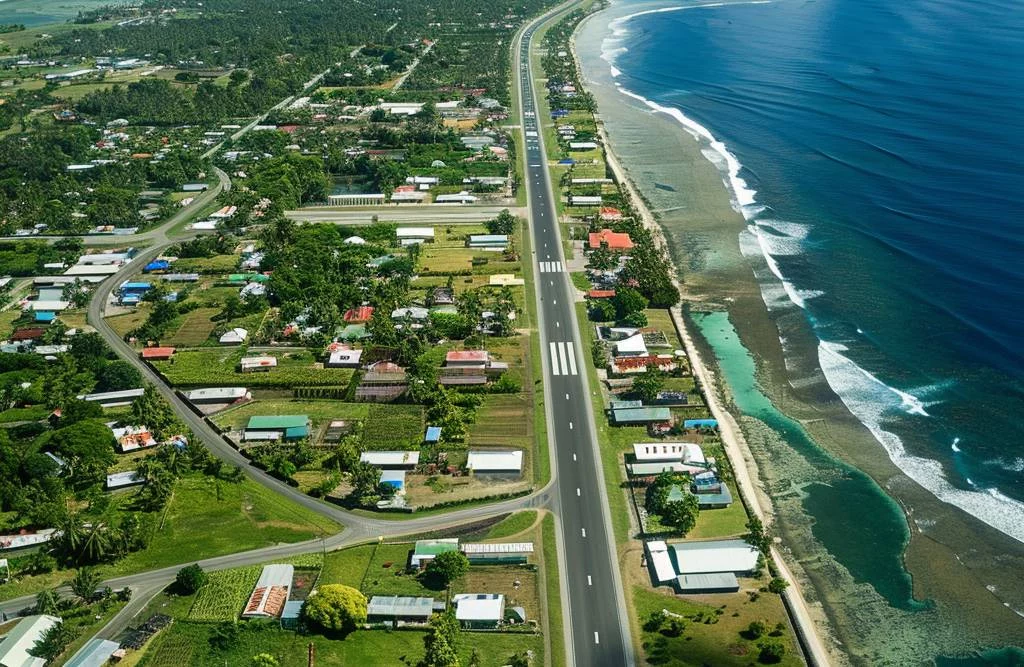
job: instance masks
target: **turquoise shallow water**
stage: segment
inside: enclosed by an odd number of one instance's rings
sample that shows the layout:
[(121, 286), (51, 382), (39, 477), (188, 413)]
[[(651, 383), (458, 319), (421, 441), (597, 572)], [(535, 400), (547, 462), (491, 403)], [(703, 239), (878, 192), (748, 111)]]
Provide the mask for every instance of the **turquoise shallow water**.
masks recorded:
[(754, 360), (743, 346), (726, 312), (694, 313), (692, 318), (713, 351), (736, 406), (743, 414), (759, 419), (790, 447), (794, 456), (800, 456), (821, 473), (822, 482), (810, 484), (803, 488), (802, 506), (813, 522), (812, 534), (841, 563), (848, 569), (856, 581), (869, 584), (894, 607), (906, 610), (922, 609), (929, 605), (912, 600), (912, 580), (902, 565), (902, 554), (910, 534), (901, 508), (865, 474), (835, 459), (814, 442), (802, 426), (779, 411), (759, 388)]

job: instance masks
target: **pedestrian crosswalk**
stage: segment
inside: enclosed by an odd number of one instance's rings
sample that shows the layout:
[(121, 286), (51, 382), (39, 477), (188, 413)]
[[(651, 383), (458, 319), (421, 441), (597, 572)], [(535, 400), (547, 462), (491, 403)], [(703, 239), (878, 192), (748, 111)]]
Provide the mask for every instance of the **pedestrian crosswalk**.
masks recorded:
[(552, 375), (556, 376), (563, 375), (578, 375), (576, 355), (573, 342), (549, 342), (550, 350), (549, 361), (551, 368)]
[(561, 261), (542, 261), (540, 264), (540, 269), (541, 273), (554, 273), (563, 271), (563, 266)]

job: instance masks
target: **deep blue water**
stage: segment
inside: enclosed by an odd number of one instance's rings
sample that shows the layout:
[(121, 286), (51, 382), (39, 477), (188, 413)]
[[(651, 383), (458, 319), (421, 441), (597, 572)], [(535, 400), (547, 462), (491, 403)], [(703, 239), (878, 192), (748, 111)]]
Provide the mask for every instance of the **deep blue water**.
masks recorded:
[(885, 446), (898, 465), (931, 491), (1021, 540), (1024, 535), (1024, 346), (1024, 128), (1024, 14), (1015, 0), (796, 0), (690, 9), (638, 16), (621, 25), (629, 34), (606, 47), (626, 47), (614, 60), (620, 86), (660, 105), (678, 109), (722, 141), (743, 166), (739, 174), (757, 202), (743, 209), (821, 341), (817, 359), (830, 385)]

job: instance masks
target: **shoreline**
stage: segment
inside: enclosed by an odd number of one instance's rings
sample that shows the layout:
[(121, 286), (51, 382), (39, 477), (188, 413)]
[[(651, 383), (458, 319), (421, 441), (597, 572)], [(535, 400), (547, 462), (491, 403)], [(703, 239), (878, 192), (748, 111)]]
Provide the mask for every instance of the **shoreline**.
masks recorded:
[[(606, 26), (587, 20), (573, 40), (582, 79), (601, 107), (601, 136), (625, 176), (623, 182), (646, 214), (656, 210), (659, 241), (668, 245), (673, 266), (685, 268), (687, 301), (727, 312), (742, 351), (754, 361), (754, 384), (736, 376), (736, 363), (718, 354), (716, 341), (704, 330), (694, 341), (718, 379), (719, 398), (741, 426), (748, 452), (756, 453), (757, 491), (772, 494), (769, 503), (784, 549), (812, 607), (825, 618), (836, 655), (853, 664), (901, 664), (912, 656), (926, 662), (942, 657), (962, 657), (1021, 646), (1024, 584), (1016, 575), (1024, 565), (1022, 545), (968, 513), (937, 498), (893, 463), (869, 431), (825, 384), (816, 363), (804, 363), (801, 354), (812, 355), (819, 345), (799, 310), (772, 307), (762, 281), (771, 278), (769, 261), (744, 253), (743, 241), (749, 224), (735, 208), (722, 165), (712, 162), (692, 132), (674, 115), (655, 108), (621, 88), (620, 74), (605, 53), (607, 41), (623, 37), (615, 28), (621, 14), (665, 5), (616, 2), (602, 10)], [(876, 543), (873, 530), (845, 531), (849, 522), (861, 523), (857, 509), (842, 500), (851, 487), (843, 481), (868, 477), (859, 490), (875, 509), (885, 509), (891, 533)], [(803, 442), (794, 443), (750, 403), (752, 388), (776, 414), (803, 431)], [(798, 379), (817, 372), (821, 382), (792, 384), (793, 372)], [(899, 545), (893, 520), (907, 533)], [(616, 139), (618, 152), (613, 150), (608, 132)], [(893, 584), (902, 575), (908, 584)], [(788, 352), (783, 352), (783, 326)]]
[[(723, 407), (720, 397), (723, 388), (718, 377), (705, 362), (693, 339), (682, 312), (682, 301), (669, 310), (673, 323), (685, 347), (693, 375), (704, 389), (704, 394), (708, 409), (718, 421), (720, 436), (735, 476), (737, 487), (746, 508), (768, 528), (774, 523), (774, 508), (771, 499), (764, 490), (759, 467), (733, 414)], [(780, 574), (789, 584), (782, 596), (784, 604), (810, 665), (834, 664), (836, 658), (822, 640), (822, 633), (830, 634), (828, 618), (819, 607), (814, 609), (807, 603), (800, 581), (793, 574), (777, 546), (772, 546), (772, 559)], [(599, 110), (594, 115), (607, 164), (615, 179), (626, 191), (646, 228), (650, 230), (656, 243), (666, 254), (673, 269), (672, 281), (684, 300), (686, 292), (677, 277), (677, 268), (672, 260), (664, 230), (658, 222), (613, 149)], [(574, 33), (569, 42), (579, 69), (580, 57)], [(603, 9), (588, 15), (577, 27), (577, 32), (587, 23), (602, 13)], [(578, 72), (580, 80), (585, 81), (584, 73)]]

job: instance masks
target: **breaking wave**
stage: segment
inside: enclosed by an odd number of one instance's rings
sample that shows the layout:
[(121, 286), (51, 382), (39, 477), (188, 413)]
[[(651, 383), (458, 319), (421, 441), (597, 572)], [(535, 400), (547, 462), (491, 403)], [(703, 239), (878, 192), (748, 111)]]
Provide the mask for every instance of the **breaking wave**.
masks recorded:
[[(819, 334), (818, 362), (829, 385), (852, 414), (866, 426), (898, 468), (941, 500), (957, 507), (1019, 541), (1024, 542), (1024, 504), (1004, 495), (994, 488), (971, 490), (959, 489), (950, 483), (939, 461), (909, 454), (901, 438), (884, 426), (900, 418), (928, 418), (927, 404), (914, 394), (888, 385), (841, 352), (849, 351), (841, 343), (825, 341)], [(808, 300), (822, 295), (822, 291), (797, 288), (785, 275), (776, 258), (802, 254), (807, 236), (811, 230), (809, 226), (781, 220), (757, 218), (767, 208), (756, 201), (756, 192), (741, 175), (743, 167), (738, 158), (710, 130), (675, 107), (664, 106), (627, 89), (616, 80), (615, 86), (620, 93), (640, 102), (653, 111), (674, 118), (686, 132), (703, 145), (701, 152), (722, 174), (734, 209), (742, 215), (749, 225), (739, 236), (741, 252), (748, 257), (761, 256), (774, 280), (755, 269), (766, 305), (771, 311), (784, 307), (785, 302), (806, 311)], [(678, 6), (641, 11), (618, 18), (608, 23), (612, 34), (603, 41), (601, 57), (609, 64), (613, 78), (619, 78), (622, 72), (614, 65), (618, 55), (625, 52), (626, 24), (636, 17), (657, 13), (719, 7), (725, 4), (767, 4), (768, 0), (740, 3), (714, 3), (682, 7)], [(952, 450), (960, 451), (955, 440)], [(1019, 459), (1010, 466), (1024, 464)]]

